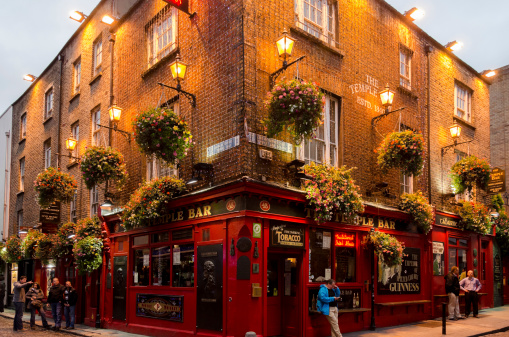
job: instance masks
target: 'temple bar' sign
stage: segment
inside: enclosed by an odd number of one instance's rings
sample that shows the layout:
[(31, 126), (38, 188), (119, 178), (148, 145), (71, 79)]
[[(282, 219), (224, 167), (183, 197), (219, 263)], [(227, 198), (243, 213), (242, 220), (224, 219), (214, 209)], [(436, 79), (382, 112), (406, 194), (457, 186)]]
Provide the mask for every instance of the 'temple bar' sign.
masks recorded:
[(505, 177), (505, 172), (503, 169), (497, 168), (493, 168), (492, 172), (491, 172), (489, 181), (488, 182), (488, 194), (496, 194), (507, 191), (506, 190)]
[(189, 0), (164, 0), (162, 1), (166, 2), (180, 10), (190, 15), (192, 14), (190, 13), (189, 12)]

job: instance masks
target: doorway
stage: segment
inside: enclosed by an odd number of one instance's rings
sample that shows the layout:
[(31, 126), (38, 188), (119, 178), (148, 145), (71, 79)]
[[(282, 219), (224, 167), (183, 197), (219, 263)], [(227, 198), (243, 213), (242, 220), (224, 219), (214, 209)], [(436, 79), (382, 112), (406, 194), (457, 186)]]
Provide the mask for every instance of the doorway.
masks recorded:
[(300, 308), (301, 296), (301, 288), (302, 280), (300, 279), (302, 258), (300, 254), (276, 253), (269, 253), (267, 263), (267, 336), (300, 336), (301, 312)]

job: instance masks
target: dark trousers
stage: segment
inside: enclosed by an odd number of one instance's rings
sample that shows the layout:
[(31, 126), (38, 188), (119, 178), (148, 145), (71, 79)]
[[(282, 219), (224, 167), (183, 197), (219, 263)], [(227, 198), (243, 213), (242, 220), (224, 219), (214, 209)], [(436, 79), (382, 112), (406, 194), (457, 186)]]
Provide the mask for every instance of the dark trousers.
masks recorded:
[(22, 320), (24, 308), (24, 303), (22, 302), (14, 302), (15, 312), (15, 314), (13, 328), (14, 331), (21, 330), (23, 329), (23, 325)]
[(41, 317), (42, 321), (44, 327), (47, 327), (48, 325), (45, 312), (43, 308), (38, 309), (38, 308), (31, 307), (31, 314), (30, 325), (31, 327), (35, 327), (35, 321), (36, 311), (38, 310)]
[(474, 291), (470, 291), (466, 293), (465, 294), (465, 315), (469, 315), (471, 311), (471, 305), (473, 305), (473, 315), (476, 316), (478, 315), (478, 293)]
[(3, 296), (1, 297), (0, 298), (0, 312), (4, 312), (4, 299), (5, 297)]
[(66, 322), (66, 327), (70, 327), (74, 328), (75, 320), (75, 306), (65, 306), (64, 304), (64, 314)]
[(55, 323), (55, 328), (59, 328), (61, 327), (62, 311), (62, 304), (60, 303), (50, 303), (52, 311), (52, 315)]

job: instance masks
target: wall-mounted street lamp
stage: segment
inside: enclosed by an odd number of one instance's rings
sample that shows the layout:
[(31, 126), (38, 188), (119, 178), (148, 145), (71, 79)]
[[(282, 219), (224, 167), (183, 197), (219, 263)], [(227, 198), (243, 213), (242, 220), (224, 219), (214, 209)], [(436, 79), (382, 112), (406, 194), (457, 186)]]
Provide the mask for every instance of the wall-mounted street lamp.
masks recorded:
[(67, 157), (70, 159), (74, 159), (77, 161), (78, 161), (82, 158), (72, 156), (72, 153), (75, 149), (77, 145), (77, 141), (72, 135), (66, 139), (65, 142), (65, 146), (68, 151), (69, 151), (68, 155), (57, 153), (55, 153), (56, 156), (61, 157)]
[(184, 80), (186, 72), (187, 66), (184, 62), (182, 62), (178, 53), (177, 53), (175, 61), (170, 64), (170, 68), (173, 79), (177, 81), (177, 86), (173, 87), (160, 82), (158, 84), (164, 87), (172, 89), (176, 91), (180, 94), (183, 94), (191, 103), (192, 107), (196, 107), (196, 96), (186, 91), (182, 90), (180, 82), (182, 80)]
[(83, 13), (84, 12), (76, 11), (72, 11), (70, 14), (70, 18), (80, 23), (84, 21), (88, 16)]
[(31, 74), (25, 74), (23, 77), (23, 79), (30, 82), (34, 82), (37, 78), (37, 77)]
[(109, 15), (104, 15), (101, 20), (101, 22), (108, 25), (112, 25), (116, 20), (115, 18)]
[(452, 52), (460, 50), (463, 46), (463, 43), (459, 41), (453, 40), (455, 41), (450, 42), (445, 45), (445, 48)]
[(279, 57), (283, 59), (283, 66), (270, 75), (269, 79), (271, 88), (275, 83), (275, 81), (279, 75), (285, 71), (288, 67), (306, 57), (302, 56), (290, 63), (288, 63), (287, 58), (290, 58), (293, 51), (295, 40), (289, 36), (285, 28), (283, 34), (276, 42)]
[(386, 86), (379, 94), (382, 105), (385, 109), (383, 114), (380, 115), (373, 118), (371, 123), (373, 128), (374, 127), (375, 127), (379, 120), (383, 119), (384, 118), (390, 114), (404, 109), (407, 107), (403, 107), (395, 110), (390, 110), (391, 105), (392, 106), (395, 95), (394, 91), (390, 89), (389, 84), (386, 85)]
[(107, 200), (101, 204), (100, 207), (102, 211), (112, 212), (111, 211), (114, 206), (113, 202), (109, 199), (105, 199)]
[(122, 134), (128, 141), (130, 144), (131, 138), (130, 133), (126, 131), (118, 129), (118, 121), (119, 123), (121, 117), (122, 109), (114, 104), (109, 108), (109, 114), (110, 120), (112, 123), (113, 127), (106, 126), (98, 124), (98, 126), (106, 128)]
[(492, 77), (496, 75), (496, 72), (493, 70), (485, 70), (481, 72), (481, 75), (488, 78)]
[(414, 7), (403, 14), (403, 15), (412, 21), (420, 19), (423, 17), (424, 17), (425, 13), (423, 10), (416, 7)]

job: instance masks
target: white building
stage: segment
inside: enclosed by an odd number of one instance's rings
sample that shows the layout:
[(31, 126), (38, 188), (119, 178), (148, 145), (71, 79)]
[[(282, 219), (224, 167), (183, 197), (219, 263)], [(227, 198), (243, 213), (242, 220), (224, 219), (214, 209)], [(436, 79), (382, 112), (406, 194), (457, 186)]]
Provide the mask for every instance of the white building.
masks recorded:
[(0, 232), (1, 238), (6, 240), (8, 237), (9, 229), (9, 206), (10, 184), (11, 144), (12, 110), (12, 105), (0, 116), (0, 203), (1, 207), (0, 214), (0, 224), (1, 222)]

